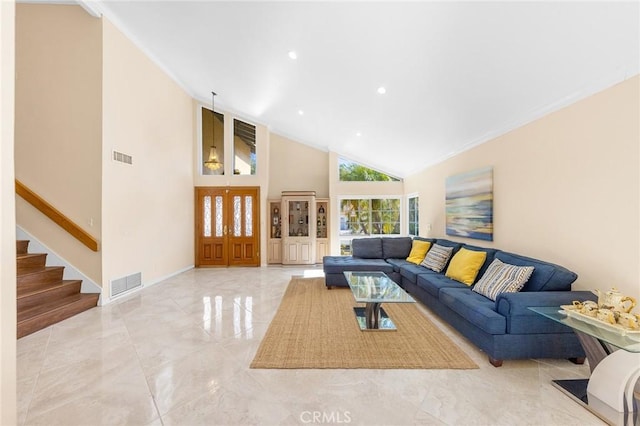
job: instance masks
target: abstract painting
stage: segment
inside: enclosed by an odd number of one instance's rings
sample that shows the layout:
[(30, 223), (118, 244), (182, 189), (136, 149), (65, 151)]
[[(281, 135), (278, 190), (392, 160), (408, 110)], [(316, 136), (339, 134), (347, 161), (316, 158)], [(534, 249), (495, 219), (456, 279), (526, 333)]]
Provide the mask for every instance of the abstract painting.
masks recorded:
[(482, 240), (493, 241), (493, 167), (487, 167), (476, 170), (446, 178), (446, 234)]

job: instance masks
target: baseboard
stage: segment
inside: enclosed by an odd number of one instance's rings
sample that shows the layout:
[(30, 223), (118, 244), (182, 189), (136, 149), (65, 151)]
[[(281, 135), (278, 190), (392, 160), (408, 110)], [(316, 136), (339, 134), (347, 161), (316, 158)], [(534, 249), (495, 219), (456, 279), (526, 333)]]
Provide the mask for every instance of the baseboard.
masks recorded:
[(154, 285), (194, 268), (194, 265), (192, 264), (166, 275), (157, 278), (151, 281), (143, 282), (141, 286), (134, 289), (121, 294), (112, 298), (109, 297), (104, 293), (100, 299), (99, 305), (104, 306), (109, 304), (122, 298), (125, 298), (132, 295), (137, 293), (146, 288)]

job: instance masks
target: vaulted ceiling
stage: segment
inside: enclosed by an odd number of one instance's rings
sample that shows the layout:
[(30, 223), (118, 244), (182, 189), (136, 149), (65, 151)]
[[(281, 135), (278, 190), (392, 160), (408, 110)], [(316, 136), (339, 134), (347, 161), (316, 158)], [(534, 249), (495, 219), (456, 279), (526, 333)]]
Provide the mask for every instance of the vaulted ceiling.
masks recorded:
[(331, 151), (400, 177), (406, 176), (639, 73), (639, 2), (352, 2), (328, 2), (86, 1), (83, 5), (103, 13), (171, 75), (190, 95), (210, 106), (210, 91), (217, 92), (216, 107), (236, 113), (247, 120), (268, 125), (271, 131), (312, 146)]

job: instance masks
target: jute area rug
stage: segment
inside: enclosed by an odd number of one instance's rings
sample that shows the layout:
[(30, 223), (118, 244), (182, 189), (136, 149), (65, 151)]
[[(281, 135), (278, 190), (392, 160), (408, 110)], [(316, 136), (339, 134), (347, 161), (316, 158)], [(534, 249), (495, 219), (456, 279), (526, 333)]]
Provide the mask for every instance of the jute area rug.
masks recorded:
[(324, 284), (324, 278), (300, 278), (294, 277), (287, 288), (277, 312), (266, 333), (250, 366), (252, 368), (279, 369), (356, 369), (473, 369), (478, 367), (470, 358), (420, 312), (414, 304), (383, 304), (384, 308), (397, 327), (397, 331), (361, 331), (356, 321), (353, 310), (356, 303), (349, 289), (337, 288), (328, 291)]

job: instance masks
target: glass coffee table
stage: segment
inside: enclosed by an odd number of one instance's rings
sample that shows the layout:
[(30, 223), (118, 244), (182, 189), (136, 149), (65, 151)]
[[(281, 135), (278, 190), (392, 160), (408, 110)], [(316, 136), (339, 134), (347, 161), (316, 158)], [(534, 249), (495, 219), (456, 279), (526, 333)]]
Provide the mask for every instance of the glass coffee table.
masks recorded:
[(415, 303), (415, 300), (393, 281), (384, 272), (362, 271), (346, 271), (344, 274), (355, 299), (359, 303), (365, 303), (365, 307), (354, 307), (356, 318), (361, 330), (366, 331), (374, 330), (381, 331), (391, 331), (396, 330), (396, 326), (381, 306), (382, 303)]

